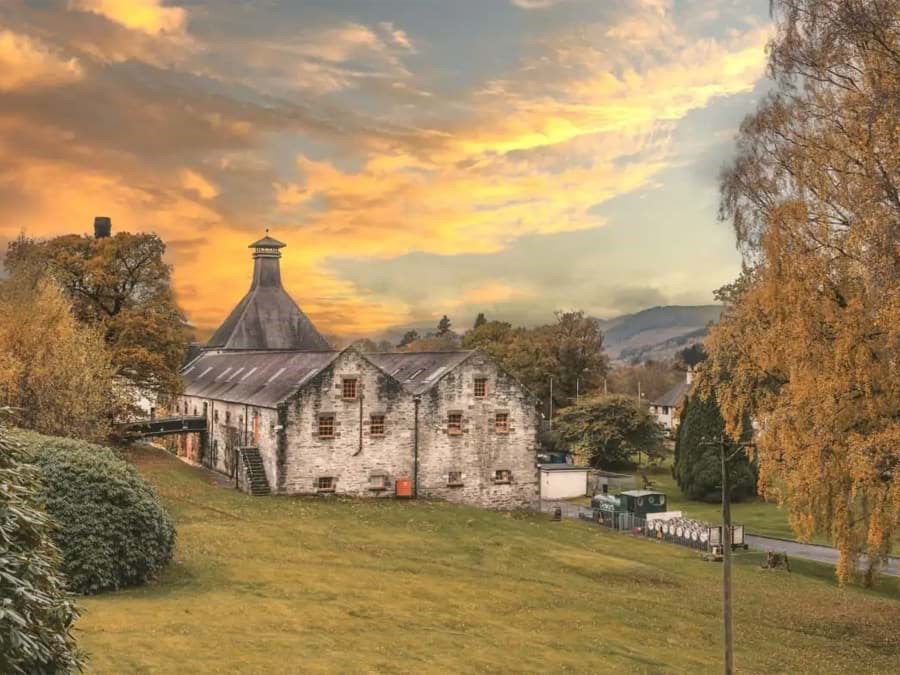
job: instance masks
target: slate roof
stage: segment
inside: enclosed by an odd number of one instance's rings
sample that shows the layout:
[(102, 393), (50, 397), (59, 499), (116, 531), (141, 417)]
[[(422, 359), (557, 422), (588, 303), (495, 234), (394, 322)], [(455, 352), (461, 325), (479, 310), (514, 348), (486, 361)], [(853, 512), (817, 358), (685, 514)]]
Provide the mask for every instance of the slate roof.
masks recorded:
[(421, 394), (428, 390), (438, 382), (444, 375), (451, 371), (459, 365), (474, 352), (469, 350), (466, 351), (368, 353), (363, 355), (389, 375), (401, 383), (406, 390), (413, 394)]
[(185, 395), (271, 408), (288, 398), (334, 360), (341, 353), (336, 351), (270, 352), (205, 352), (181, 372), (185, 385)]
[[(330, 345), (282, 287), (278, 257), (255, 256), (253, 280), (249, 291), (216, 331), (206, 345), (206, 349), (243, 350), (282, 350), (319, 351), (332, 350)], [(254, 247), (268, 240), (282, 246), (280, 242), (267, 237), (250, 246)]]
[(248, 248), (283, 248), (287, 245), (267, 235), (266, 236), (249, 245)]
[(685, 382), (681, 382), (673, 387), (651, 403), (655, 406), (663, 406), (676, 407), (681, 404), (690, 389), (691, 385)]

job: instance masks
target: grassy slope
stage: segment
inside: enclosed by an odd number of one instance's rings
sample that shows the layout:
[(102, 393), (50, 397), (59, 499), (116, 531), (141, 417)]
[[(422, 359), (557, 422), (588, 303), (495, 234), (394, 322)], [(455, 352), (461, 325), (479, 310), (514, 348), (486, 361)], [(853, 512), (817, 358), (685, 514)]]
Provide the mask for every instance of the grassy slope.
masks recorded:
[[(85, 600), (77, 635), (92, 657), (89, 672), (229, 672), (392, 671), (399, 672), (496, 671), (589, 672), (611, 667), (624, 672), (719, 672), (720, 632), (718, 587), (722, 567), (700, 561), (687, 549), (615, 534), (578, 522), (553, 523), (541, 515), (506, 515), (435, 502), (355, 501), (249, 497), (212, 485), (208, 475), (156, 451), (136, 450), (131, 456), (157, 486), (179, 522), (177, 558), (160, 584)], [(872, 591), (836, 588), (828, 568), (798, 562), (801, 573), (763, 572), (753, 555), (739, 557), (735, 572), (737, 663), (741, 672), (888, 672), (900, 668), (900, 601), (895, 585)]]

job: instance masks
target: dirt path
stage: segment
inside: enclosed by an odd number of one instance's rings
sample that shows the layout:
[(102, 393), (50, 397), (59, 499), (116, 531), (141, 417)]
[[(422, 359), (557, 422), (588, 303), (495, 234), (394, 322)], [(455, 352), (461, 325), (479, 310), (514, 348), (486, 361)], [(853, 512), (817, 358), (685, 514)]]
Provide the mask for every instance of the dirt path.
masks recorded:
[[(753, 548), (787, 553), (791, 557), (803, 558), (836, 566), (839, 555), (837, 550), (828, 546), (813, 544), (806, 544), (790, 540), (756, 535), (746, 534), (745, 539), (746, 543)], [(900, 558), (890, 557), (886, 566), (881, 569), (881, 573), (891, 576), (900, 576)]]

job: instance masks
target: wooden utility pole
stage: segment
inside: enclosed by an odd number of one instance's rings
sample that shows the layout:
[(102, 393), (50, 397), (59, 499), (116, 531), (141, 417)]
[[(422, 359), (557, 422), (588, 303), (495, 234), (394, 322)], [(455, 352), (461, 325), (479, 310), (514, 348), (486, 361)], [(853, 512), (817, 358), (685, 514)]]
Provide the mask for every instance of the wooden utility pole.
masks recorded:
[(728, 481), (728, 476), (725, 439), (723, 434), (720, 440), (722, 482), (723, 558), (723, 619), (724, 641), (724, 675), (733, 675), (733, 632), (732, 609), (732, 570), (731, 566), (732, 544), (732, 531), (730, 507), (730, 489)]
[(728, 443), (724, 435), (715, 440), (703, 441), (699, 445), (710, 446), (717, 446), (720, 451), (721, 468), (722, 508), (723, 582), (722, 595), (723, 624), (724, 644), (724, 675), (733, 675), (734, 670), (733, 659), (734, 650), (733, 637), (732, 569), (732, 526), (730, 506), (730, 489), (728, 471), (728, 462), (740, 452), (753, 445), (752, 443), (736, 443), (733, 452), (727, 453)]

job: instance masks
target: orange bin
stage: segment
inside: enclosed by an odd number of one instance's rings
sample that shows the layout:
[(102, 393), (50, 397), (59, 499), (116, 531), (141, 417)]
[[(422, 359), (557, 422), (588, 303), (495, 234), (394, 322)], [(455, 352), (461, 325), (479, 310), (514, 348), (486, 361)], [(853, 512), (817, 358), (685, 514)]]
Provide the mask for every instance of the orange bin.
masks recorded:
[(412, 483), (410, 479), (406, 478), (396, 479), (396, 496), (399, 497), (410, 498), (412, 495)]

